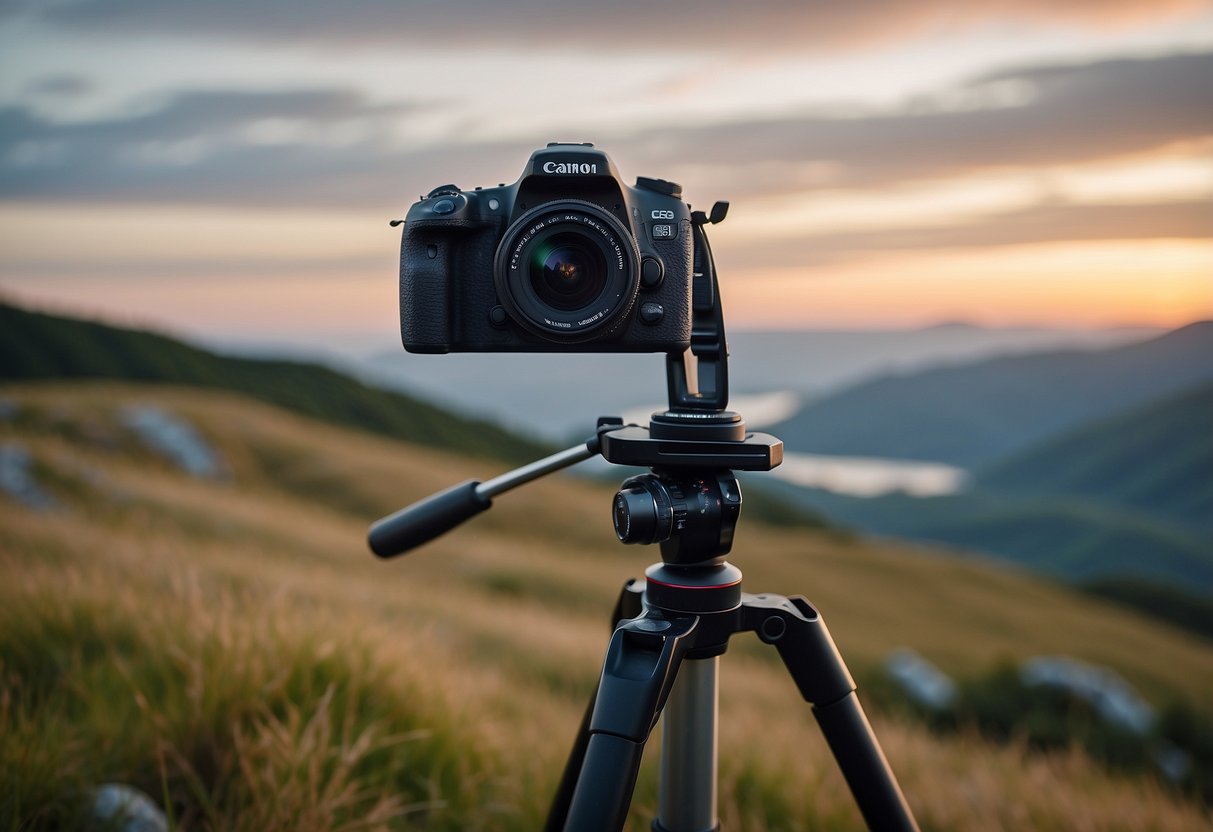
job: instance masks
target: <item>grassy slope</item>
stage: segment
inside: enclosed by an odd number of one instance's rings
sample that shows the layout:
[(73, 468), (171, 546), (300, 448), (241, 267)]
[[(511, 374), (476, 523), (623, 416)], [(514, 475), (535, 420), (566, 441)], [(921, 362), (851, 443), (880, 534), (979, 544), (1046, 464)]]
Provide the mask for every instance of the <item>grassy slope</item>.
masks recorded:
[[(374, 388), (320, 365), (282, 360), (267, 360), (219, 356), (155, 333), (113, 327), (95, 322), (31, 312), (0, 302), (0, 380), (82, 379), (95, 378), (192, 385), (235, 391), (324, 421), (356, 427), (393, 437), (498, 459), (527, 461), (546, 452), (542, 446), (509, 433), (492, 424), (459, 417), (411, 397)], [(437, 363), (433, 372), (442, 372)]]
[(1205, 384), (1067, 433), (977, 473), (977, 482), (983, 488), (1014, 493), (1075, 495), (1150, 512), (1194, 527), (1213, 528), (1213, 384)]
[(1207, 542), (1201, 534), (1142, 512), (1071, 497), (1033, 497), (977, 491), (929, 498), (892, 494), (874, 498), (859, 498), (779, 484), (777, 495), (790, 502), (803, 504), (833, 520), (869, 532), (978, 551), (1076, 583), (1113, 578), (1153, 581), (1205, 596), (1213, 595), (1213, 563)]
[[(359, 818), (399, 816), (433, 829), (532, 829), (538, 826), (605, 646), (607, 613), (623, 578), (640, 573), (652, 555), (614, 543), (609, 525), (609, 490), (560, 475), (498, 500), (494, 511), (403, 560), (379, 564), (363, 548), (366, 521), (446, 484), (490, 473), (482, 463), (309, 421), (238, 397), (164, 388), (42, 386), (7, 388), (2, 395), (23, 405), (16, 424), (0, 422), (0, 441), (20, 435), (67, 510), (34, 514), (0, 498), (0, 720), (0, 824), (58, 800), (72, 787), (118, 778), (167, 795), (193, 829), (351, 829)], [(1020, 574), (930, 553), (848, 542), (806, 531), (779, 531), (743, 522), (735, 551), (752, 591), (804, 592), (822, 609), (841, 648), (860, 678), (894, 646), (909, 645), (954, 674), (984, 670), (1000, 658), (1062, 652), (1114, 667), (1154, 700), (1178, 696), (1213, 709), (1213, 652), (1207, 643)], [(1108, 776), (1077, 754), (1040, 756), (971, 739), (941, 740), (914, 726), (875, 717), (876, 727), (924, 828), (1196, 829), (1210, 820), (1149, 782)], [(860, 820), (806, 710), (770, 649), (745, 638), (725, 658), (722, 685), (722, 821), (731, 829), (861, 828)], [(192, 482), (141, 450), (115, 426), (114, 410), (133, 401), (153, 401), (190, 418), (223, 453), (232, 474), (224, 483)], [(655, 795), (651, 752), (637, 794), (633, 828), (646, 829)]]

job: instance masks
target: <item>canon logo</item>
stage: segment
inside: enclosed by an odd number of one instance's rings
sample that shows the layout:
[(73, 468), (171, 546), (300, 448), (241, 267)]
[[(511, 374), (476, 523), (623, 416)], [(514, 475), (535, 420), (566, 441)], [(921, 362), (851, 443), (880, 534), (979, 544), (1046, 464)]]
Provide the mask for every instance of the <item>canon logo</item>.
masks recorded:
[(542, 169), (544, 173), (551, 174), (597, 174), (597, 167), (596, 163), (572, 163), (547, 161), (544, 165)]

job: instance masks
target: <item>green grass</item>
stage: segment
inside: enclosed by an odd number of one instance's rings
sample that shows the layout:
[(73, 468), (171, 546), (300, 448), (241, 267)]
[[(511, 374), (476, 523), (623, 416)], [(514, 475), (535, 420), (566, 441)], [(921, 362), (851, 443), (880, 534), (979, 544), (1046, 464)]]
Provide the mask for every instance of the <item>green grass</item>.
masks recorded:
[(1107, 579), (1086, 584), (1081, 589), (1090, 595), (1117, 602), (1198, 634), (1213, 642), (1213, 599), (1190, 593), (1168, 585), (1138, 580), (1118, 579)]
[(546, 452), (545, 445), (514, 435), (490, 423), (460, 417), (411, 397), (371, 387), (324, 366), (297, 361), (253, 359), (217, 355), (157, 333), (112, 327), (100, 323), (33, 312), (0, 302), (0, 380), (13, 381), (106, 379), (159, 384), (184, 384), (235, 392), (324, 421), (489, 458), (522, 462)]
[(977, 481), (986, 490), (1035, 495), (1070, 495), (1150, 513), (1194, 530), (1213, 531), (1213, 408), (1213, 384), (1207, 383), (1086, 425), (1006, 459), (977, 473)]
[(983, 552), (1074, 583), (1110, 578), (1143, 579), (1183, 587), (1205, 596), (1213, 592), (1213, 563), (1205, 535), (1146, 512), (1067, 495), (1043, 496), (1012, 495), (976, 490), (942, 496), (920, 498), (901, 493), (867, 499), (780, 486), (781, 497), (804, 504), (834, 520), (876, 534), (898, 536), (934, 544)]

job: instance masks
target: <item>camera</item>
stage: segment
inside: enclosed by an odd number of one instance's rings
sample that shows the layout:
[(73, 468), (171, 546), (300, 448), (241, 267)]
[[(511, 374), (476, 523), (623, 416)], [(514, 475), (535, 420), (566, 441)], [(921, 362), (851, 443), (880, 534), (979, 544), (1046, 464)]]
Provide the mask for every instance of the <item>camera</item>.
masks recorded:
[(690, 344), (693, 262), (691, 213), (676, 182), (640, 177), (633, 188), (625, 184), (607, 155), (589, 144), (552, 143), (532, 154), (519, 179), (511, 185), (463, 190), (453, 185), (438, 186), (410, 208), (403, 223), (400, 271), (401, 339), (406, 350), (416, 353), (508, 351), (530, 352), (684, 352)]

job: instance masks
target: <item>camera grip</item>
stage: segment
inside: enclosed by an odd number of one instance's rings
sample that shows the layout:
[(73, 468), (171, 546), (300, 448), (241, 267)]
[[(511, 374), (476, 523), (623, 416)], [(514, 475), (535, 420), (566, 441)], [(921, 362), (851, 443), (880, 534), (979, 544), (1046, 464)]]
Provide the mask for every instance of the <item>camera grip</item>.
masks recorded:
[(407, 223), (402, 238), (400, 275), (400, 316), (402, 342), (407, 350), (421, 352), (446, 353), (450, 347), (450, 316), (449, 297), (452, 268), (451, 258), (452, 242), (451, 228), (410, 228)]
[(450, 530), (475, 515), (491, 507), (491, 500), (476, 493), (479, 481), (466, 481), (422, 500), (372, 524), (368, 534), (369, 547), (378, 557), (385, 558), (396, 556), (423, 544)]

